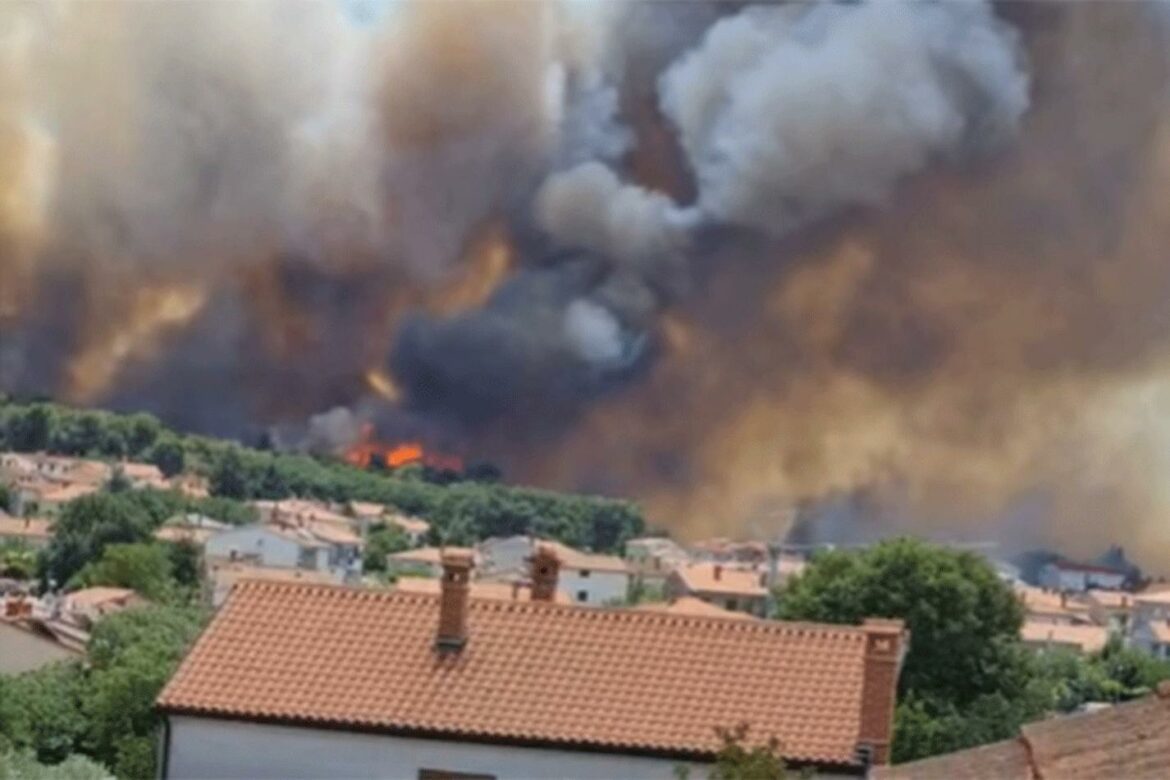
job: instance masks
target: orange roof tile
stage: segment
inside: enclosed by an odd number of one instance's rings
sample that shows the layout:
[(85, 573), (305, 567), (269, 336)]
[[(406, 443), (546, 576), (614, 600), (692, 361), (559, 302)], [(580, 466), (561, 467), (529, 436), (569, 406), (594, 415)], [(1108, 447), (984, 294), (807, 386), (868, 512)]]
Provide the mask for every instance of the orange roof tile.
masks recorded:
[(759, 597), (766, 596), (767, 590), (761, 582), (761, 573), (748, 569), (739, 569), (726, 565), (705, 562), (679, 567), (676, 571), (690, 592)]
[(323, 586), (249, 582), (239, 584), (161, 694), (157, 704), (165, 712), (464, 739), (709, 758), (721, 747), (713, 728), (748, 722), (758, 736), (776, 735), (789, 759), (855, 765), (860, 730), (867, 630), (859, 627), (721, 619), (511, 601), (469, 600), (469, 641), (460, 651), (442, 655), (434, 649), (439, 610), (437, 596)]
[(1106, 645), (1108, 638), (1108, 631), (1105, 627), (1096, 625), (1068, 625), (1032, 620), (1026, 620), (1021, 628), (1020, 638), (1023, 642), (1033, 645), (1059, 645), (1073, 647), (1085, 653), (1093, 653), (1101, 651)]
[(1017, 739), (922, 760), (898, 766), (877, 768), (872, 776), (884, 780), (914, 780), (996, 778), (1019, 780), (1035, 778), (1058, 778), (1062, 780), (1095, 780), (1099, 778), (1163, 778), (1170, 763), (1170, 702), (1164, 682), (1157, 694), (1090, 713), (1059, 717), (1025, 725)]
[(693, 597), (681, 597), (672, 602), (653, 602), (637, 605), (634, 609), (638, 611), (663, 612), (681, 615), (689, 615), (726, 618), (740, 620), (755, 620), (754, 616), (741, 612), (736, 612), (719, 607)]

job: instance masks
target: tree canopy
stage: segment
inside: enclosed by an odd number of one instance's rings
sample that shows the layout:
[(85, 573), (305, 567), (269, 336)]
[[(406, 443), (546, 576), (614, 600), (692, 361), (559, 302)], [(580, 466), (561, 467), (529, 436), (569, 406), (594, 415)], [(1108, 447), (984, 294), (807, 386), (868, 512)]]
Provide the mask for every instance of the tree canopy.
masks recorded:
[(188, 607), (154, 606), (124, 611), (101, 620), (94, 629), (87, 653), (87, 663), (60, 663), (17, 676), (0, 676), (0, 779), (7, 765), (10, 777), (44, 777), (48, 780), (85, 780), (104, 776), (104, 772), (95, 772), (91, 762), (77, 760), (77, 754), (84, 754), (122, 778), (152, 777), (155, 773), (155, 734), (157, 722), (152, 703), (208, 617), (201, 609)]
[(1057, 712), (1069, 712), (1089, 701), (1117, 702), (1148, 692), (1159, 680), (1170, 678), (1170, 664), (1112, 642), (1101, 654), (1087, 658), (1061, 652), (1036, 653), (1022, 646), (1018, 636), (1023, 610), (1012, 591), (980, 556), (905, 539), (884, 542), (861, 551), (833, 551), (816, 556), (805, 572), (789, 581), (778, 593), (777, 616), (784, 619), (856, 624), (867, 616), (904, 619), (912, 637), (900, 679), (892, 757), (895, 763), (1013, 737), (1023, 723)]

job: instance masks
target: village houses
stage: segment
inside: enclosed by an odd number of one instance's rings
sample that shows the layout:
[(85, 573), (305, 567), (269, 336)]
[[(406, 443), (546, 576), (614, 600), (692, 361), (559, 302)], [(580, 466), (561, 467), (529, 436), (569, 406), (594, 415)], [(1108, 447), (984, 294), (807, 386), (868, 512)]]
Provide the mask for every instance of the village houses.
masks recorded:
[(367, 591), (312, 584), (244, 582), (237, 586), (160, 695), (160, 775), (165, 778), (247, 777), (252, 778), (389, 777), (513, 780), (542, 777), (650, 779), (676, 776), (679, 766), (701, 773), (723, 746), (716, 732), (748, 721), (755, 733), (775, 736), (789, 765), (825, 777), (858, 775), (889, 760), (895, 695), (907, 637), (900, 621), (867, 621), (859, 626), (789, 623), (556, 604), (560, 563), (555, 551), (540, 545), (531, 557), (530, 600), (471, 597), (473, 557), (468, 552), (444, 554), (438, 593)]

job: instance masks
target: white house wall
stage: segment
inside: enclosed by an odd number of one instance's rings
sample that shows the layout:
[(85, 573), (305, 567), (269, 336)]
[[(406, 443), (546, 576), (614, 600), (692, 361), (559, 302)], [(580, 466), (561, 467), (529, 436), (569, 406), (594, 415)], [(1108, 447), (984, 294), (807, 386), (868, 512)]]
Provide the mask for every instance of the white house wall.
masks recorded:
[[(600, 606), (612, 601), (626, 599), (629, 583), (629, 575), (625, 573), (591, 570), (586, 578), (581, 576), (581, 570), (569, 568), (561, 568), (558, 578), (558, 589), (566, 594), (576, 603)], [(585, 595), (584, 601), (579, 597)]]
[(260, 527), (248, 526), (217, 534), (208, 540), (205, 549), (207, 556), (215, 557), (230, 558), (233, 550), (242, 556), (258, 556), (263, 566), (293, 568), (298, 566), (299, 560), (300, 546), (294, 542), (272, 533)]
[[(531, 780), (535, 778), (557, 778), (571, 780), (671, 780), (680, 762), (651, 758), (440, 741), (172, 716), (167, 778), (184, 779), (247, 778), (254, 779), (387, 778), (391, 780), (417, 780), (420, 768), (494, 776), (498, 780)], [(703, 780), (707, 773), (696, 765), (689, 775), (692, 780)]]

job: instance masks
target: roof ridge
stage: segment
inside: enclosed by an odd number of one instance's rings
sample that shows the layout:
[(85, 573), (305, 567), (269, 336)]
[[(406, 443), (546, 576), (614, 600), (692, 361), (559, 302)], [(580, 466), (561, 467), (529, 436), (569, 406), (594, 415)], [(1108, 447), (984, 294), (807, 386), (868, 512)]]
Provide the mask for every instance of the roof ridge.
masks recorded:
[[(514, 601), (468, 596), (474, 611), (538, 611), (571, 613), (590, 619), (637, 623), (685, 624), (706, 623), (723, 627), (751, 628), (752, 632), (791, 635), (815, 634), (860, 637), (865, 636), (865, 629), (859, 625), (822, 623), (807, 621), (787, 621), (768, 619), (745, 621), (722, 615), (697, 615), (652, 611), (640, 611), (627, 608), (611, 608), (526, 600)], [(341, 584), (241, 578), (236, 585), (236, 589), (289, 590), (332, 592), (388, 601), (416, 603), (420, 601), (438, 602), (440, 594), (369, 588), (358, 588)]]

